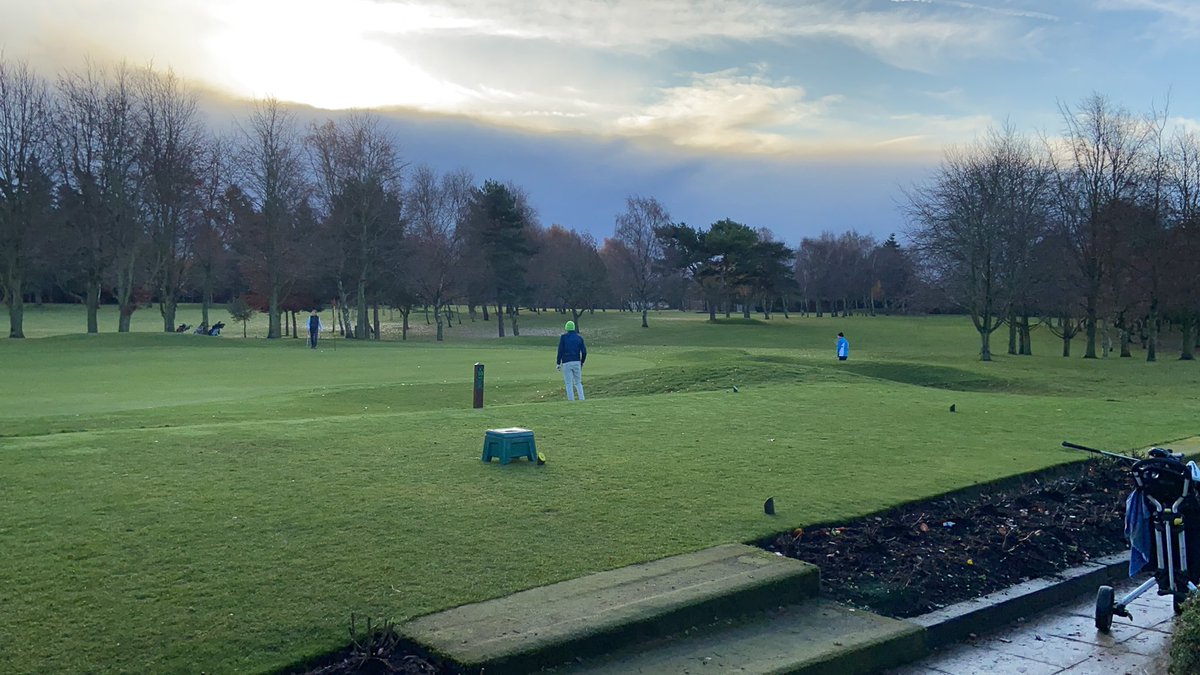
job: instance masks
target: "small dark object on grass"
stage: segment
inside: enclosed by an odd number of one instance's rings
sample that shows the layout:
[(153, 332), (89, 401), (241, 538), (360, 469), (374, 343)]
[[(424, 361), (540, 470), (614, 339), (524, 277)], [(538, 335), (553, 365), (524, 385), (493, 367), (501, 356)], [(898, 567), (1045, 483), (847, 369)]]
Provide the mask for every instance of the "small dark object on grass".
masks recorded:
[(735, 393), (739, 392), (739, 388), (735, 385), (732, 387), (732, 391)]
[(544, 454), (540, 450), (537, 453), (537, 459), (536, 464), (539, 466), (545, 465), (546, 461)]
[(951, 404), (949, 411), (952, 413), (956, 412), (956, 406), (955, 404)]
[(763, 506), (764, 513), (768, 515), (775, 515), (775, 509), (773, 497), (766, 499)]

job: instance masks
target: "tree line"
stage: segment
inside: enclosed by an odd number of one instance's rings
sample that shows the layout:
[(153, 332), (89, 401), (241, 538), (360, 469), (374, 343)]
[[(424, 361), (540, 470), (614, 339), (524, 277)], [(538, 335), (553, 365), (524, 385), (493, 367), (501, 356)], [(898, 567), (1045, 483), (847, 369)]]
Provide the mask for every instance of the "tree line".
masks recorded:
[(10, 337), (23, 337), (23, 303), (53, 298), (87, 306), (87, 332), (98, 332), (97, 312), (102, 302), (117, 305), (119, 331), (128, 331), (133, 312), (156, 304), (166, 332), (175, 330), (178, 302), (198, 302), (206, 325), (211, 308), (222, 305), (266, 312), (271, 339), (295, 333), (297, 312), (336, 306), (338, 330), (351, 338), (380, 339), (380, 308), (400, 311), (404, 336), (412, 309), (425, 308), (441, 341), (456, 318), (496, 320), (498, 336), (519, 335), (521, 309), (582, 314), (602, 307), (638, 312), (645, 327), (652, 308), (675, 308), (770, 319), (775, 311), (841, 315), (857, 312), (955, 311), (969, 314), (981, 336), (981, 359), (991, 359), (990, 334), (1007, 325), (1010, 354), (1029, 353), (1029, 331), (1040, 324), (1062, 338), (1065, 356), (1075, 335), (1086, 335), (1086, 358), (1095, 357), (1113, 327), (1123, 356), (1142, 337), (1152, 360), (1164, 320), (1183, 328), (1183, 356), (1190, 359), (1197, 337), (1197, 308), (1190, 290), (1197, 272), (1200, 154), (1195, 134), (1166, 130), (1166, 112), (1135, 115), (1095, 94), (1077, 108), (1061, 105), (1064, 134), (1036, 140), (1005, 126), (965, 148), (950, 148), (932, 178), (905, 191), (909, 245), (848, 231), (805, 238), (794, 249), (768, 231), (726, 218), (700, 228), (676, 221), (656, 198), (631, 194), (613, 220), (612, 236), (602, 242), (559, 224), (542, 227), (524, 189), (510, 182), (476, 179), (467, 169), (443, 172), (405, 160), (398, 141), (377, 116), (361, 112), (306, 125), (277, 100), (258, 100), (230, 134), (217, 134), (205, 124), (195, 93), (169, 71), (91, 64), (47, 81), (21, 62), (0, 61), (0, 285), (10, 317)]
[(303, 126), (286, 107), (271, 99), (257, 101), (231, 134), (220, 135), (207, 127), (194, 92), (170, 71), (88, 63), (51, 81), (36, 75), (26, 63), (0, 60), (0, 280), (10, 319), (10, 337), (23, 337), (24, 302), (58, 298), (87, 306), (86, 331), (98, 332), (98, 307), (107, 302), (118, 307), (118, 331), (128, 331), (133, 312), (156, 304), (166, 331), (175, 331), (178, 303), (199, 302), (204, 324), (218, 304), (266, 312), (269, 338), (294, 333), (297, 312), (336, 305), (338, 329), (350, 338), (379, 339), (381, 306), (400, 311), (405, 334), (411, 309), (423, 306), (435, 319), (439, 341), (461, 306), (472, 319), (497, 317), (497, 335), (518, 334), (520, 308), (569, 312), (577, 322), (582, 312), (606, 307), (640, 312), (645, 326), (650, 308), (703, 306), (711, 313), (789, 310), (842, 311), (880, 301), (891, 307), (905, 292), (898, 284), (872, 277), (885, 259), (897, 266), (904, 256), (894, 238), (881, 245), (855, 234), (803, 241), (798, 253), (766, 231), (725, 219), (701, 229), (676, 222), (654, 197), (630, 196), (613, 223), (613, 236), (602, 242), (558, 224), (543, 228), (522, 187), (490, 179), (479, 183), (466, 169), (440, 173), (425, 165), (410, 166), (381, 119), (364, 112)]
[(1193, 359), (1200, 308), (1195, 291), (1200, 262), (1200, 138), (1184, 127), (1169, 129), (1166, 109), (1136, 114), (1096, 93), (1076, 105), (1059, 104), (1063, 128), (1058, 136), (1031, 137), (1009, 126), (993, 130), (970, 146), (949, 149), (932, 178), (908, 191), (906, 208), (912, 227), (910, 234), (923, 277), (969, 313), (980, 336), (982, 360), (991, 359), (990, 335), (1003, 326), (1009, 327), (1009, 353), (1028, 354), (1030, 327), (1042, 324), (1062, 340), (1062, 356), (1069, 356), (1072, 337), (1083, 333), (1086, 359), (1117, 349), (1128, 357), (1134, 340), (1143, 342), (1149, 362), (1157, 359), (1159, 330), (1168, 322), (1182, 330), (1180, 358)]

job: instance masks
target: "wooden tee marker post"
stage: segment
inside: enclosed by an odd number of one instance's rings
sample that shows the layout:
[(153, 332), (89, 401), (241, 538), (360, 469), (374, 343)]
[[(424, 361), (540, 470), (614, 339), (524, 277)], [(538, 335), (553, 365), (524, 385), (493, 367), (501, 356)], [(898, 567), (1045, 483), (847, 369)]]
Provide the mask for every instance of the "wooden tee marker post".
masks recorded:
[(484, 364), (476, 362), (474, 368), (473, 408), (479, 409), (483, 407), (484, 383)]

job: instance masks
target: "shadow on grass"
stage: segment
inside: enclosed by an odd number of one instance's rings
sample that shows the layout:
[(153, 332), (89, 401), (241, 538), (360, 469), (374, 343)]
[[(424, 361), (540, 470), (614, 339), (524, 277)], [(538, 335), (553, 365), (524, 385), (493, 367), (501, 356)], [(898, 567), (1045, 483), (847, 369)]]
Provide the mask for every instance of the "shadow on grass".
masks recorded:
[(850, 362), (843, 365), (845, 370), (862, 376), (918, 386), (956, 391), (1020, 393), (1046, 393), (1036, 388), (1018, 381), (957, 368), (924, 364), (899, 362), (894, 363), (876, 362)]

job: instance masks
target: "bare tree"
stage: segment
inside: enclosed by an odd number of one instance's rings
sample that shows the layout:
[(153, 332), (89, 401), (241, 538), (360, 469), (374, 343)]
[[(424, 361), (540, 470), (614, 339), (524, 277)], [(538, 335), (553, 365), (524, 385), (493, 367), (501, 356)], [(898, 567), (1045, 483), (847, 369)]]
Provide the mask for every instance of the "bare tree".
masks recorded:
[(840, 304), (842, 317), (850, 312), (851, 298), (867, 298), (874, 283), (870, 270), (871, 253), (877, 245), (872, 237), (852, 231), (839, 235), (826, 231), (816, 238), (804, 238), (796, 252), (795, 265), (795, 276), (805, 302), (813, 302), (816, 315), (822, 317), (827, 304), (831, 317), (837, 317)]
[(1168, 292), (1179, 316), (1182, 331), (1180, 360), (1194, 360), (1200, 312), (1196, 299), (1195, 285), (1200, 276), (1200, 138), (1195, 133), (1176, 130), (1170, 142), (1167, 180), (1170, 187), (1170, 210), (1173, 222), (1167, 253), (1171, 273), (1167, 275)]
[(410, 272), (409, 277), (419, 298), (431, 306), (436, 324), (436, 341), (444, 341), (444, 322), (443, 309), (459, 288), (460, 279), (457, 273), (462, 263), (461, 257), (462, 237), (458, 225), (465, 216), (474, 181), (471, 175), (463, 169), (439, 177), (429, 166), (421, 166), (413, 174), (405, 201), (405, 219), (409, 227), (408, 265)]
[(1135, 203), (1138, 191), (1140, 163), (1149, 139), (1149, 128), (1123, 108), (1117, 107), (1100, 94), (1092, 94), (1076, 110), (1065, 104), (1059, 105), (1064, 124), (1064, 136), (1061, 141), (1049, 143), (1054, 174), (1056, 218), (1072, 248), (1073, 263), (1079, 267), (1085, 286), (1083, 290), (1086, 339), (1085, 358), (1096, 358), (1097, 329), (1103, 310), (1105, 283), (1112, 271), (1114, 250), (1119, 234), (1121, 205)]
[(212, 138), (205, 149), (198, 176), (200, 207), (193, 227), (189, 228), (193, 283), (199, 286), (201, 296), (202, 324), (209, 325), (209, 313), (214, 304), (214, 294), (220, 284), (227, 281), (232, 269), (232, 257), (227, 244), (231, 235), (233, 217), (228, 206), (227, 197), (231, 179), (230, 156), (231, 150), (224, 139)]
[(121, 308), (120, 329), (128, 330), (130, 316), (135, 309), (134, 288), (143, 239), (140, 221), (136, 218), (136, 143), (132, 75), (124, 63), (109, 71), (88, 62), (81, 71), (64, 73), (59, 80), (56, 140), (59, 174), (64, 188), (63, 209), (85, 288), (84, 301), (87, 308), (87, 329), (90, 334), (98, 331), (97, 315), (100, 293), (110, 275), (116, 279), (114, 290)]
[(662, 259), (664, 255), (661, 243), (656, 233), (671, 224), (670, 213), (654, 197), (629, 196), (626, 200), (626, 211), (617, 216), (613, 238), (623, 246), (612, 250), (622, 256), (622, 262), (628, 272), (622, 276), (628, 282), (632, 300), (642, 315), (642, 328), (648, 328), (648, 310), (652, 302), (658, 299), (658, 283), (661, 277)]
[(237, 163), (242, 173), (240, 182), (249, 211), (238, 224), (238, 238), (241, 250), (243, 268), (262, 284), (268, 307), (268, 338), (279, 338), (281, 334), (281, 300), (299, 273), (297, 253), (308, 235), (303, 226), (303, 212), (307, 206), (309, 189), (304, 170), (301, 140), (295, 119), (277, 100), (267, 99), (256, 103), (241, 131), (242, 140)]
[(23, 338), (23, 308), (24, 282), (30, 266), (30, 255), (50, 210), (50, 181), (47, 172), (50, 156), (52, 127), (49, 88), (24, 62), (10, 63), (0, 58), (0, 266), (0, 281), (10, 320), (9, 338)]
[(564, 312), (570, 311), (572, 320), (578, 322), (583, 311), (595, 307), (607, 290), (607, 271), (597, 250), (595, 240), (588, 234), (580, 234), (556, 224), (537, 235), (537, 251), (532, 258), (530, 267), (541, 272), (545, 281), (542, 291), (553, 303), (555, 308)]
[(138, 80), (139, 167), (143, 218), (149, 238), (155, 284), (165, 332), (173, 332), (178, 298), (193, 239), (191, 229), (197, 226), (202, 205), (202, 163), (206, 147), (205, 130), (198, 119), (195, 95), (184, 89), (174, 72), (157, 73), (147, 66)]
[(991, 361), (990, 334), (1004, 324), (1014, 287), (1007, 277), (1027, 271), (1013, 262), (1027, 259), (1034, 244), (1032, 223), (1044, 222), (1046, 174), (1026, 141), (1010, 128), (1005, 128), (964, 150), (950, 149), (931, 182), (908, 191), (907, 215), (912, 225), (910, 236), (920, 252), (932, 281), (969, 312), (981, 340), (980, 359)]
[(371, 284), (375, 283), (383, 261), (396, 253), (403, 225), (400, 217), (402, 173), (405, 165), (400, 159), (396, 142), (383, 130), (378, 118), (368, 114), (356, 113), (339, 123), (332, 121), (311, 128), (308, 139), (313, 165), (326, 218), (334, 234), (333, 241), (343, 249), (339, 259), (345, 264), (336, 277), (344, 313), (348, 305), (347, 285), (353, 284), (357, 309), (356, 336), (364, 339), (373, 334), (368, 325), (368, 294)]

